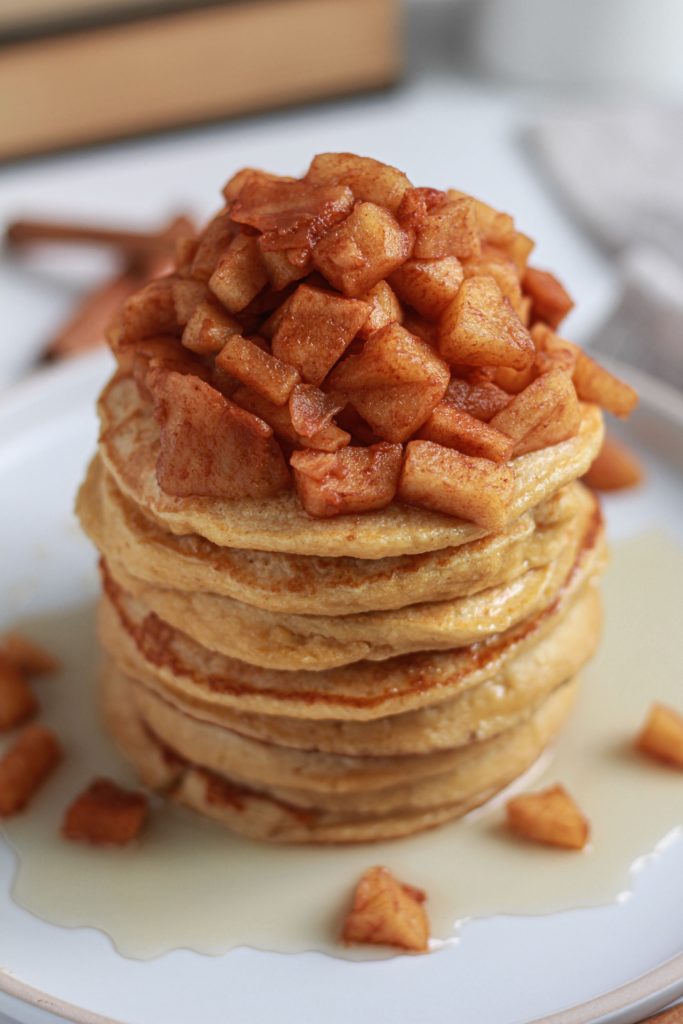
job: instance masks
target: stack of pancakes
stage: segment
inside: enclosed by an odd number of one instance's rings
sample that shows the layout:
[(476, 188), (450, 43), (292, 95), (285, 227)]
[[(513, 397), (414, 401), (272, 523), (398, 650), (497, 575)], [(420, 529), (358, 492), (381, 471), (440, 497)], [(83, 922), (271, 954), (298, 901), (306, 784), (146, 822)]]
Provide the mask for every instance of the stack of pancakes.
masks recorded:
[(577, 481), (596, 456), (602, 441), (602, 418), (597, 407), (583, 404), (581, 430), (567, 441), (513, 459), (515, 490), (505, 526), (493, 532), (452, 517), (394, 502), (382, 510), (321, 520), (308, 517), (292, 490), (265, 500), (169, 496), (159, 486), (155, 472), (160, 439), (151, 404), (129, 375), (119, 373), (100, 397), (101, 440), (77, 503), (81, 521), (100, 552), (103, 587), (99, 628), (107, 657), (103, 680), (105, 713), (110, 730), (147, 784), (248, 836), (277, 841), (352, 842), (406, 835), (457, 817), (485, 801), (529, 767), (560, 728), (574, 701), (579, 671), (595, 649), (600, 629), (600, 605), (596, 582), (606, 560), (602, 524), (596, 499)]

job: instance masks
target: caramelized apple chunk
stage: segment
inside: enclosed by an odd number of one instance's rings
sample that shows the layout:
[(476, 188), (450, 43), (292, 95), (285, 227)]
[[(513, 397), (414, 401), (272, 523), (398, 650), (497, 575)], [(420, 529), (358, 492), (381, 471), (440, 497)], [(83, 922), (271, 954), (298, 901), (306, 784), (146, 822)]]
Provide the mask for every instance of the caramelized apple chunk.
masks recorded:
[(360, 202), (345, 220), (326, 234), (314, 249), (313, 260), (315, 266), (329, 283), (349, 297), (360, 296), (398, 268), (410, 256), (411, 240), (388, 210), (371, 202)]
[(549, 272), (529, 267), (524, 274), (522, 285), (524, 292), (532, 298), (532, 318), (547, 323), (554, 331), (573, 307), (574, 303), (571, 297), (555, 276)]
[(231, 243), (220, 258), (209, 281), (209, 288), (230, 313), (237, 313), (246, 308), (266, 285), (268, 280), (267, 272), (262, 262), (258, 242), (254, 236), (238, 235)]
[(272, 354), (296, 368), (305, 382), (317, 385), (322, 383), (328, 372), (344, 352), (370, 314), (370, 306), (359, 300), (348, 299), (308, 285), (300, 285), (288, 301), (283, 315), (278, 318), (278, 324), (272, 339)]
[(308, 275), (312, 268), (312, 258), (310, 249), (306, 248), (293, 249), (285, 249), (277, 251), (265, 249), (261, 235), (258, 240), (261, 258), (272, 286), (276, 291), (280, 291)]
[(215, 355), (222, 349), (231, 335), (241, 333), (242, 328), (240, 323), (214, 302), (206, 301), (198, 304), (185, 326), (181, 340), (184, 347), (199, 355)]
[(631, 488), (638, 486), (644, 478), (643, 468), (639, 460), (627, 445), (611, 434), (606, 433), (600, 452), (582, 479), (585, 484), (595, 490), (608, 492)]
[(658, 703), (653, 703), (650, 709), (645, 723), (636, 741), (637, 748), (642, 752), (655, 759), (679, 768), (683, 768), (683, 717), (679, 712), (668, 706)]
[(190, 319), (198, 305), (211, 297), (206, 283), (190, 279), (178, 279), (173, 282), (173, 298), (175, 309), (175, 319), (179, 326), (184, 327)]
[(150, 386), (154, 399), (155, 415), (160, 427), (160, 452), (157, 463), (157, 480), (164, 493), (176, 496), (210, 496), (230, 499), (270, 497), (288, 487), (289, 476), (282, 452), (267, 424), (227, 399), (208, 384), (191, 375), (162, 371), (153, 377)]
[(456, 449), (464, 454), (497, 462), (505, 462), (511, 457), (514, 445), (511, 438), (459, 408), (447, 400), (443, 400), (434, 410), (417, 434), (418, 439), (432, 441), (443, 446)]
[(448, 363), (476, 366), (507, 366), (521, 371), (532, 363), (535, 355), (535, 348), (530, 335), (493, 278), (475, 276), (464, 280), (457, 294), (444, 311), (439, 322), (439, 350)]
[(358, 335), (365, 340), (375, 331), (391, 323), (401, 323), (403, 319), (403, 311), (400, 303), (395, 293), (386, 281), (381, 281), (358, 298), (369, 306), (370, 312), (366, 320), (359, 330)]
[(430, 346), (398, 324), (391, 324), (371, 335), (359, 355), (351, 355), (341, 362), (329, 376), (327, 384), (329, 390), (343, 395), (377, 434), (388, 441), (397, 442), (406, 440), (427, 418), (445, 393), (450, 377), (448, 368)]
[(0, 659), (8, 662), (23, 674), (30, 677), (38, 675), (50, 674), (56, 672), (60, 666), (58, 659), (48, 650), (18, 631), (11, 631), (4, 634), (0, 640)]
[(439, 259), (427, 260), (412, 259), (407, 261), (391, 275), (390, 282), (400, 299), (412, 307), (419, 314), (429, 320), (436, 320), (457, 293), (464, 278), (462, 265), (455, 255)]
[(238, 334), (231, 334), (223, 347), (216, 357), (216, 365), (230, 375), (259, 393), (276, 405), (284, 405), (288, 400), (293, 388), (301, 379), (296, 369), (266, 351), (253, 341)]
[(139, 340), (162, 334), (176, 334), (180, 327), (177, 318), (174, 296), (174, 284), (176, 279), (171, 277), (161, 277), (150, 282), (126, 300), (117, 319), (117, 330), (115, 348), (122, 348)]
[(0, 759), (0, 818), (8, 816), (23, 810), (56, 767), (62, 756), (61, 746), (54, 733), (43, 725), (31, 724), (24, 729), (11, 746)]
[(316, 186), (306, 181), (279, 179), (253, 174), (245, 180), (231, 208), (231, 216), (237, 223), (247, 225), (262, 233), (261, 243), (264, 250), (311, 249), (326, 232), (350, 213), (354, 202), (353, 192), (345, 185), (326, 185)]
[(145, 823), (149, 810), (147, 800), (142, 793), (126, 790), (108, 778), (99, 778), (92, 782), (68, 808), (65, 814), (61, 831), (63, 837), (70, 840), (89, 842), (94, 845), (124, 845), (137, 838)]
[(474, 522), (488, 530), (500, 529), (505, 525), (514, 487), (514, 475), (512, 469), (504, 464), (497, 464), (486, 459), (469, 456), (450, 448), (425, 440), (415, 440), (408, 443), (397, 495), (404, 502)]
[(428, 260), (451, 256), (465, 259), (478, 255), (480, 251), (480, 243), (477, 227), (474, 201), (468, 197), (449, 200), (446, 195), (441, 195), (438, 200), (428, 207), (416, 228), (416, 234), (413, 254), (415, 258)]
[(227, 249), (239, 230), (238, 226), (231, 219), (229, 210), (222, 210), (209, 223), (200, 236), (191, 265), (191, 276), (199, 281), (208, 282), (217, 266), (220, 257)]
[(429, 924), (423, 904), (426, 898), (424, 891), (400, 882), (385, 868), (377, 866), (369, 869), (362, 876), (355, 890), (352, 907), (344, 923), (342, 935), (343, 942), (388, 945), (417, 952), (427, 951), (429, 938)]
[(507, 820), (510, 828), (520, 836), (541, 843), (576, 850), (583, 849), (588, 841), (590, 833), (589, 823), (573, 799), (560, 784), (537, 793), (520, 795), (509, 800), (506, 805)]
[(12, 729), (37, 713), (39, 705), (36, 697), (19, 669), (7, 659), (0, 656), (0, 732)]
[(395, 214), (407, 189), (411, 188), (411, 183), (405, 174), (394, 167), (371, 158), (358, 156), (350, 153), (324, 153), (314, 157), (305, 179), (314, 185), (346, 185), (351, 189), (356, 199), (371, 202), (384, 207)]
[(313, 385), (297, 384), (292, 391), (289, 401), (289, 411), (293, 427), (305, 446), (325, 451), (334, 452), (350, 443), (351, 435), (338, 427), (333, 421), (333, 417), (341, 410), (342, 406), (331, 396), (326, 394)]
[(509, 404), (510, 396), (493, 382), (487, 381), (477, 383), (453, 377), (449, 384), (445, 398), (460, 409), (474, 417), (485, 422), (490, 421), (495, 415)]
[(573, 378), (577, 393), (581, 400), (594, 403), (617, 417), (626, 418), (638, 404), (638, 395), (632, 387), (612, 374), (584, 352), (577, 348), (577, 357)]
[(581, 416), (575, 390), (570, 377), (563, 370), (553, 370), (540, 376), (510, 401), (508, 405), (491, 419), (490, 425), (513, 439), (515, 443), (515, 454), (519, 454), (562, 441), (576, 433)]
[(508, 300), (519, 316), (522, 300), (522, 293), (519, 279), (515, 265), (503, 256), (493, 253), (484, 253), (480, 256), (462, 262), (464, 277), (476, 277), (487, 276), (493, 278), (498, 285), (503, 296)]
[(298, 494), (304, 508), (312, 517), (326, 518), (342, 514), (353, 514), (380, 509), (391, 503), (396, 492), (402, 457), (402, 446), (383, 442), (366, 448), (345, 447), (334, 453), (295, 451), (290, 458)]

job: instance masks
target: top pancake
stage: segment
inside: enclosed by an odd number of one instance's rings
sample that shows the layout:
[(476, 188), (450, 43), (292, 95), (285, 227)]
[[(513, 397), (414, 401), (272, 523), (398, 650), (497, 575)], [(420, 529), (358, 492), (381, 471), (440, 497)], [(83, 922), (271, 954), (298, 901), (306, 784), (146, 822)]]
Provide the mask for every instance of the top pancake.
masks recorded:
[(364, 611), (390, 609), (426, 601), (448, 600), (510, 581), (534, 566), (546, 564), (557, 557), (565, 543), (567, 526), (587, 501), (584, 489), (577, 481), (567, 486), (502, 531), (460, 546), (439, 551), (377, 559), (328, 558), (220, 547), (196, 535), (177, 536), (166, 531), (122, 494), (98, 457), (93, 460), (77, 500), (77, 512), (85, 530), (107, 561), (120, 563), (130, 575), (159, 587), (218, 594), (254, 607), (275, 612), (345, 616)]
[[(372, 559), (426, 552), (464, 544), (486, 535), (487, 531), (476, 524), (394, 502), (383, 510), (323, 520), (313, 519), (304, 511), (294, 491), (270, 499), (230, 501), (207, 497), (175, 498), (164, 493), (158, 486), (155, 469), (159, 446), (159, 431), (153, 417), (152, 407), (141, 398), (136, 384), (130, 377), (115, 377), (103, 392), (98, 406), (101, 422), (100, 454), (120, 490), (173, 534), (198, 534), (219, 546), (324, 556)], [(603, 436), (602, 415), (597, 407), (584, 404), (582, 423), (577, 435), (557, 445), (521, 456), (510, 462), (515, 478), (514, 495), (509, 507), (509, 524), (586, 471), (600, 449)]]

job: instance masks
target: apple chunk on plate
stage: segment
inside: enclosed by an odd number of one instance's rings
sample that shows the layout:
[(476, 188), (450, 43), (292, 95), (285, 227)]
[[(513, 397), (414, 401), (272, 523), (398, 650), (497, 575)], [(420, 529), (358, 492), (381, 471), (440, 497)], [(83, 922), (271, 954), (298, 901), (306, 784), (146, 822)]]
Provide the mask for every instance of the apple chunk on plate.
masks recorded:
[(359, 296), (387, 277), (410, 256), (411, 238), (400, 226), (391, 213), (382, 207), (370, 202), (361, 202), (345, 220), (326, 234), (316, 246), (313, 256), (314, 265), (333, 286), (348, 296), (354, 297)]
[(346, 447), (334, 453), (299, 451), (293, 453), (290, 460), (299, 497), (305, 509), (312, 517), (326, 518), (341, 514), (352, 514), (380, 509), (390, 504), (395, 495), (401, 466), (402, 450), (401, 445), (382, 442), (366, 448)]
[(175, 496), (209, 496), (236, 499), (245, 497), (265, 498), (280, 492), (289, 485), (289, 474), (280, 448), (274, 438), (272, 429), (263, 421), (236, 405), (206, 383), (191, 375), (161, 370), (148, 381), (154, 400), (156, 418), (160, 428), (160, 452), (157, 464), (157, 480), (163, 492)]
[(450, 379), (449, 368), (429, 344), (409, 332), (398, 324), (392, 324), (372, 334), (360, 354), (348, 356), (332, 373), (328, 379), (328, 390), (343, 395), (377, 435), (391, 442), (405, 441), (424, 422), (444, 395)]

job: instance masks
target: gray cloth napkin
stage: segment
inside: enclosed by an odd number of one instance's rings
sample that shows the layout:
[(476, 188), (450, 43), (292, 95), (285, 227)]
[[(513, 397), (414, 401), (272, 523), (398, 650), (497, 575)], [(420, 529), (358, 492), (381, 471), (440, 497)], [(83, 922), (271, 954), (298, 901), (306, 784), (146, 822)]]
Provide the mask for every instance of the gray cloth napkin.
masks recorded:
[(592, 341), (594, 349), (621, 358), (683, 389), (683, 109), (661, 106), (633, 105), (593, 107), (563, 112), (542, 118), (533, 129), (532, 141), (541, 163), (561, 194), (587, 229), (613, 254), (621, 270), (623, 287), (619, 301)]

